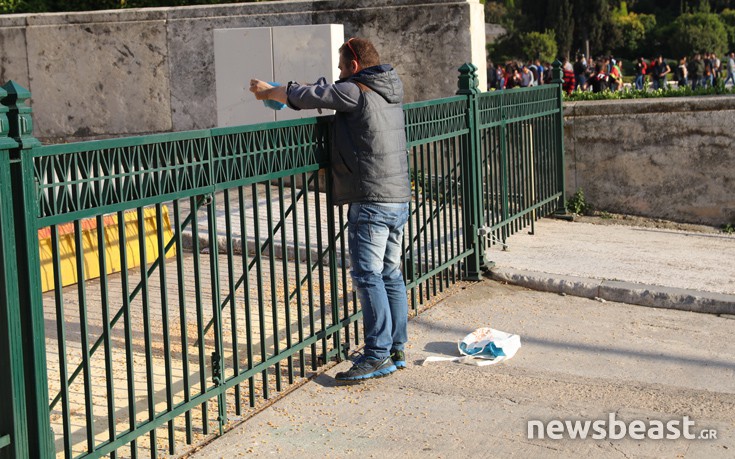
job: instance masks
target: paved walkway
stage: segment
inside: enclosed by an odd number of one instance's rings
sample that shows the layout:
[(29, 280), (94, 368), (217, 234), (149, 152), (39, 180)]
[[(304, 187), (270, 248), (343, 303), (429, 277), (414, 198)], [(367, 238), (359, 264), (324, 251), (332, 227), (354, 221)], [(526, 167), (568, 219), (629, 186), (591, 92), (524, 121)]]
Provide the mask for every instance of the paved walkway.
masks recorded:
[(487, 252), (487, 258), (497, 263), (492, 272), (495, 279), (525, 286), (534, 289), (640, 305), (679, 309), (702, 312), (735, 314), (735, 236), (717, 232), (687, 231), (615, 225), (604, 225), (545, 219), (536, 223), (536, 235), (521, 232), (510, 237), (506, 251), (495, 246)]
[[(507, 252), (493, 246), (488, 257), (497, 263), (492, 276), (506, 280), (461, 284), (453, 294), (409, 322), (408, 370), (359, 385), (340, 385), (332, 377), (350, 366), (342, 362), (190, 455), (197, 458), (241, 457), (449, 457), (732, 457), (735, 450), (735, 347), (731, 338), (735, 317), (735, 237), (716, 233), (684, 232), (543, 220), (536, 225), (536, 235), (514, 234)], [(694, 436), (716, 435), (716, 439), (603, 439), (570, 440), (567, 432), (562, 440), (528, 438), (528, 421), (610, 421), (611, 417), (627, 424), (639, 420), (654, 438), (656, 422), (683, 425), (684, 421), (694, 421)], [(497, 366), (478, 367), (452, 363), (421, 364), (429, 355), (456, 356), (458, 340), (482, 325), (519, 334), (524, 345), (514, 358)], [(656, 309), (626, 304), (642, 298), (654, 298)], [(705, 310), (710, 307), (719, 314), (708, 314), (676, 309)], [(509, 284), (505, 281), (523, 283), (546, 292)], [(610, 290), (627, 302), (611, 300)]]

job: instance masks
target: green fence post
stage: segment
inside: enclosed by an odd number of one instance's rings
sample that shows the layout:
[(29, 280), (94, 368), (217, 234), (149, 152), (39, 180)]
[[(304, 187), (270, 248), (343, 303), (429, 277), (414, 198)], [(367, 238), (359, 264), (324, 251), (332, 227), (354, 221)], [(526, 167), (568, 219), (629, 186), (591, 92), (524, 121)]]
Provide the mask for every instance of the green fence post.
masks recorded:
[(15, 236), (19, 303), (23, 306), (20, 319), (25, 367), (26, 408), (28, 421), (29, 457), (46, 458), (54, 457), (54, 446), (50, 423), (45, 346), (45, 337), (40, 272), (40, 261), (37, 230), (34, 219), (38, 216), (38, 205), (31, 150), (41, 144), (32, 135), (31, 109), (24, 104), (31, 96), (30, 92), (13, 81), (9, 81), (3, 87), (7, 93), (2, 102), (8, 109), (9, 134), (19, 146), (12, 150), (10, 156), (11, 184), (15, 215)]
[(566, 214), (565, 171), (564, 135), (563, 99), (563, 78), (562, 63), (557, 59), (552, 65), (552, 84), (558, 84), (558, 112), (556, 116), (558, 117), (558, 133), (555, 146), (557, 150), (559, 161), (558, 163), (557, 178), (561, 194), (557, 207), (556, 214)]
[[(18, 148), (18, 143), (9, 137), (8, 108), (0, 103), (0, 366), (0, 413), (0, 458), (22, 458), (29, 457), (28, 442), (27, 419), (24, 402), (25, 398), (22, 337), (20, 333), (20, 306), (17, 280), (13, 206), (10, 166), (10, 151)], [(0, 102), (4, 101), (8, 93), (0, 87)]]
[(469, 129), (468, 140), (463, 144), (461, 166), (462, 194), (462, 207), (465, 247), (474, 251), (467, 259), (467, 280), (481, 280), (481, 269), (485, 267), (484, 246), (479, 236), (479, 231), (484, 225), (481, 196), (482, 192), (480, 173), (480, 158), (479, 149), (480, 145), (479, 132), (478, 96), (480, 92), (478, 86), (477, 67), (470, 63), (466, 63), (459, 68), (458, 95), (466, 95), (468, 103), (467, 108), (467, 125)]

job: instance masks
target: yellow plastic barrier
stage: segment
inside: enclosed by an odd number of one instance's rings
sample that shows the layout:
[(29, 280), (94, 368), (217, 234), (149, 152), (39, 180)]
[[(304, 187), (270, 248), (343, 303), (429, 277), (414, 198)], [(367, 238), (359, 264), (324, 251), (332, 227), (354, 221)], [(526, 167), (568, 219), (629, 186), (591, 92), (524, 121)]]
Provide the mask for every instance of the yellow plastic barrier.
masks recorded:
[[(77, 273), (75, 235), (73, 222), (58, 226), (58, 247), (62, 287), (77, 283), (79, 277)], [(84, 275), (85, 280), (98, 278), (100, 274), (97, 222), (95, 218), (81, 220)], [(103, 227), (105, 243), (106, 274), (121, 272), (118, 219), (116, 214), (103, 217)], [(42, 290), (44, 292), (54, 289), (53, 253), (50, 227), (38, 230), (41, 266)], [(127, 211), (125, 215), (125, 228), (127, 255), (127, 268), (140, 267), (140, 255), (137, 211)], [(157, 228), (155, 208), (146, 208), (143, 213), (146, 249), (146, 260), (150, 265), (158, 256)], [(162, 206), (163, 238), (166, 245), (173, 237), (167, 206)], [(173, 246), (166, 254), (167, 259), (175, 255), (175, 249)]]

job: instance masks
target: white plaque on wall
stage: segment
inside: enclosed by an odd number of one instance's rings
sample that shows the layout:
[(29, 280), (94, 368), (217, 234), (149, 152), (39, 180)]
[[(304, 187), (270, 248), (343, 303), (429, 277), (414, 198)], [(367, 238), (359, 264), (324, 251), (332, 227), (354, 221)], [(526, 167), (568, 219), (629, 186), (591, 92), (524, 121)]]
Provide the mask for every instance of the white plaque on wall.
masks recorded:
[[(248, 90), (250, 78), (287, 84), (288, 80), (302, 83), (312, 83), (324, 75), (330, 83), (338, 79), (338, 49), (344, 42), (344, 32), (342, 24), (226, 29), (214, 30), (215, 70), (218, 126), (222, 127), (318, 116), (317, 110), (294, 111), (288, 107), (277, 111), (266, 107)], [(330, 110), (321, 114), (332, 114)]]

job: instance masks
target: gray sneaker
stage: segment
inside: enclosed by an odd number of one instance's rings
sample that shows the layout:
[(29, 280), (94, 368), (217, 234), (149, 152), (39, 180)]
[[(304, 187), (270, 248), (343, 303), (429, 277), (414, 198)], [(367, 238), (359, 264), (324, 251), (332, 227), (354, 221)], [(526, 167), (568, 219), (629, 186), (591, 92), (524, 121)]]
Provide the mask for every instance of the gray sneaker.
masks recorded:
[(354, 361), (351, 369), (347, 371), (337, 373), (335, 377), (338, 380), (354, 381), (386, 376), (396, 371), (397, 369), (390, 356), (383, 359), (379, 359), (365, 356), (361, 356)]

